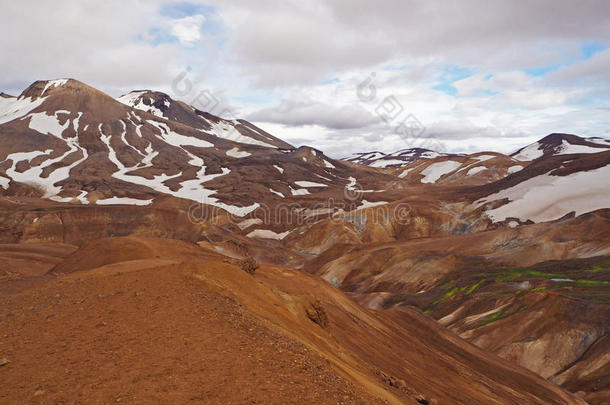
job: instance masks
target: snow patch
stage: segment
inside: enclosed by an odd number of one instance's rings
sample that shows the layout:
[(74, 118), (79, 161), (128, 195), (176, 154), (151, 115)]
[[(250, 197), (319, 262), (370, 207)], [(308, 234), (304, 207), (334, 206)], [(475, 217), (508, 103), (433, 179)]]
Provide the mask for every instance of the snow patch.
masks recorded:
[(508, 174), (512, 174), (517, 172), (523, 169), (523, 167), (519, 165), (515, 165), (510, 167), (507, 169)]
[(8, 189), (10, 183), (10, 179), (2, 176), (0, 176), (0, 187), (1, 187), (6, 190), (7, 189)]
[[(45, 113), (33, 113), (23, 118), (24, 119), (30, 118), (30, 128), (39, 132), (54, 136), (64, 142), (69, 150), (59, 157), (42, 162), (39, 166), (32, 167), (22, 172), (16, 171), (16, 166), (20, 161), (25, 160), (31, 161), (35, 157), (40, 155), (49, 154), (52, 150), (10, 154), (7, 158), (13, 160), (13, 166), (6, 170), (6, 175), (15, 181), (27, 184), (33, 184), (43, 189), (44, 193), (42, 198), (50, 198), (58, 195), (61, 191), (62, 187), (54, 185), (57, 183), (68, 178), (71, 169), (87, 159), (88, 155), (87, 150), (81, 147), (78, 143), (78, 137), (65, 139), (61, 136), (63, 132), (70, 124), (70, 120), (66, 120), (65, 124), (61, 125), (56, 115), (63, 112), (58, 110), (55, 114), (50, 116)], [(45, 168), (62, 161), (69, 155), (79, 151), (84, 156), (67, 166), (61, 167), (49, 173), (47, 177), (42, 177), (42, 173)]]
[(237, 225), (241, 231), (242, 230), (243, 230), (254, 225), (262, 224), (263, 222), (261, 219), (257, 218), (250, 218), (238, 223)]
[(542, 146), (537, 142), (532, 144), (531, 144), (520, 150), (518, 154), (512, 157), (518, 160), (523, 161), (529, 161), (534, 160), (544, 155), (544, 151), (542, 149), (538, 149)]
[(377, 160), (371, 163), (369, 166), (379, 168), (386, 168), (387, 166), (394, 165), (399, 165), (408, 163), (402, 160), (390, 159), (384, 160), (386, 159), (380, 159), (382, 160)]
[[(126, 167), (119, 160), (110, 142), (112, 135), (104, 135), (102, 131), (102, 126), (100, 123), (99, 129), (102, 141), (106, 144), (109, 150), (109, 160), (113, 162), (119, 170), (111, 175), (121, 180), (150, 188), (158, 192), (171, 195), (177, 197), (215, 206), (223, 209), (234, 215), (241, 217), (248, 214), (258, 208), (260, 204), (254, 203), (249, 206), (241, 207), (230, 205), (220, 202), (215, 198), (210, 196), (216, 193), (216, 190), (206, 188), (201, 185), (217, 177), (227, 175), (231, 171), (227, 168), (221, 168), (221, 173), (213, 174), (205, 174), (206, 168), (202, 159), (183, 149), (191, 158), (190, 164), (200, 167), (195, 179), (185, 180), (180, 183), (180, 189), (173, 191), (164, 183), (168, 180), (181, 176), (181, 172), (174, 175), (168, 175), (164, 173), (160, 175), (156, 175), (151, 179), (129, 174), (128, 173), (138, 168), (138, 165), (131, 167)], [(152, 151), (151, 144), (147, 148), (147, 156), (141, 163), (149, 164), (157, 153)], [(161, 123), (156, 123), (161, 125), (161, 131), (165, 130), (170, 131)], [(180, 138), (171, 138), (175, 140)]]
[(371, 202), (368, 201), (363, 199), (361, 202), (361, 204), (355, 209), (358, 210), (374, 207), (387, 204), (388, 202), (385, 201)]
[(292, 195), (307, 195), (311, 193), (306, 189), (293, 189), (290, 185), (289, 187), (291, 191)]
[(62, 126), (59, 122), (57, 115), (59, 111), (52, 115), (48, 115), (44, 112), (38, 113), (33, 113), (25, 117), (24, 119), (30, 118), (29, 127), (34, 130), (40, 133), (45, 134), (49, 134), (54, 136), (63, 140), (61, 136), (64, 131), (69, 127), (70, 121), (66, 119), (65, 123)]
[(82, 112), (78, 112), (78, 114), (77, 118), (74, 119), (72, 123), (73, 123), (73, 127), (76, 134), (78, 134), (79, 128), (79, 124), (80, 118), (81, 118), (83, 114)]
[[(120, 97), (116, 100), (133, 108), (150, 113), (156, 116), (161, 118), (165, 118), (163, 111), (157, 108), (152, 105), (147, 105), (144, 103), (144, 99), (142, 96), (148, 91), (134, 91)], [(169, 107), (166, 99), (164, 104)]]
[(286, 231), (281, 233), (277, 233), (273, 231), (264, 229), (256, 229), (246, 235), (248, 237), (252, 238), (273, 239), (280, 240), (286, 237), (290, 232), (291, 231)]
[(326, 168), (328, 168), (335, 169), (336, 167), (332, 164), (326, 160), (323, 160), (323, 163)]
[(124, 197), (115, 197), (117, 196), (105, 199), (98, 199), (96, 202), (97, 205), (111, 205), (118, 204), (131, 205), (135, 205), (142, 206), (151, 204), (153, 200), (152, 199), (146, 200), (141, 200), (132, 198)]
[(61, 87), (61, 86), (65, 85), (68, 81), (68, 79), (55, 79), (57, 80), (53, 80), (47, 81), (47, 82), (41, 94), (41, 96), (43, 96), (49, 88)]
[(480, 156), (475, 156), (471, 158), (478, 160), (480, 162), (481, 162), (495, 158), (499, 157), (498, 156), (492, 155), (478, 155)]
[(246, 151), (241, 151), (236, 147), (233, 148), (225, 152), (228, 156), (236, 158), (242, 158), (246, 157), (251, 156), (251, 153), (245, 152)]
[(561, 145), (559, 146), (557, 154), (563, 154), (594, 153), (604, 152), (608, 150), (604, 148), (597, 148), (589, 146), (583, 145), (579, 145), (571, 144), (565, 140), (563, 140)]
[(584, 139), (589, 142), (606, 146), (610, 147), (610, 141), (600, 137), (590, 137)]
[(417, 165), (414, 167), (408, 168), (402, 171), (398, 176), (400, 178), (405, 178), (410, 172), (418, 167), (418, 165)]
[(471, 176), (484, 171), (487, 170), (487, 167), (483, 166), (477, 166), (477, 167), (470, 168), (466, 174), (467, 176)]
[(216, 123), (209, 121), (208, 122), (212, 128), (208, 130), (201, 130), (201, 131), (218, 137), (224, 139), (230, 140), (239, 143), (262, 146), (272, 148), (276, 148), (275, 146), (265, 142), (243, 135), (236, 129), (234, 125), (230, 125), (227, 121), (222, 120)]
[(0, 124), (6, 123), (22, 117), (38, 107), (44, 102), (46, 98), (40, 97), (34, 101), (30, 98), (8, 98), (0, 97)]
[(272, 192), (272, 193), (277, 195), (282, 198), (285, 198), (285, 196), (280, 192), (274, 190), (270, 188), (269, 187), (269, 191)]
[(460, 162), (448, 160), (450, 161), (446, 161), (433, 163), (420, 172), (424, 176), (421, 180), (422, 183), (434, 183), (444, 175), (451, 172), (455, 170), (462, 165)]
[(502, 221), (510, 217), (537, 222), (551, 221), (560, 218), (573, 211), (577, 215), (596, 210), (610, 207), (610, 165), (593, 170), (573, 173), (567, 176), (552, 176), (547, 173), (524, 181), (516, 185), (489, 196), (479, 201), (480, 205), (497, 200), (508, 199), (509, 203), (487, 211), (487, 215), (495, 222)]
[(193, 136), (187, 136), (179, 134), (171, 130), (167, 124), (151, 120), (147, 120), (147, 122), (156, 127), (161, 133), (160, 138), (161, 139), (170, 145), (179, 147), (186, 146), (193, 146), (205, 148), (214, 147), (214, 144), (204, 140), (197, 138)]
[(308, 181), (295, 181), (294, 183), (299, 186), (302, 187), (306, 188), (313, 187), (327, 187), (327, 185), (325, 184)]

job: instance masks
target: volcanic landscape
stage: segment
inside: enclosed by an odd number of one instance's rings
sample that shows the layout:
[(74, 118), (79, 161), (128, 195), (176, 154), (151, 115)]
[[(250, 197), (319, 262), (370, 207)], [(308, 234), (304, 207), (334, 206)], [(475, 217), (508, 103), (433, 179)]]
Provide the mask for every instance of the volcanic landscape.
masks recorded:
[(610, 140), (561, 133), (541, 134), (540, 140), (507, 154), (490, 151), (468, 154), (446, 153), (414, 147), (390, 153), (366, 151), (334, 160), (313, 145), (296, 147), (245, 120), (215, 116), (155, 90), (135, 90), (116, 99), (76, 79), (35, 81), (18, 96), (0, 94), (0, 404), (154, 403), (465, 404), (610, 404)]

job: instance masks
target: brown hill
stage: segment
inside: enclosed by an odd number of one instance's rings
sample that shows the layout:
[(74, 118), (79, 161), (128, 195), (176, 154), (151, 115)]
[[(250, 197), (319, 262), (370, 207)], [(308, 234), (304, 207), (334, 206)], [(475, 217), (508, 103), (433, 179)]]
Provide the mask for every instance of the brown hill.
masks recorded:
[[(420, 314), (408, 310), (379, 313), (363, 309), (327, 283), (299, 272), (282, 267), (262, 266), (252, 277), (221, 255), (191, 245), (159, 239), (121, 238), (97, 241), (95, 250), (107, 265), (80, 271), (84, 261), (68, 258), (63, 269), (71, 274), (59, 274), (45, 283), (26, 285), (2, 297), (0, 317), (6, 328), (2, 342), (2, 355), (8, 361), (0, 370), (3, 380), (0, 396), (5, 403), (70, 401), (103, 402), (127, 401), (132, 403), (201, 401), (211, 403), (276, 402), (340, 402), (437, 404), (446, 403), (559, 403), (572, 404), (585, 403), (530, 372), (473, 347)], [(71, 257), (90, 257), (85, 246)]]

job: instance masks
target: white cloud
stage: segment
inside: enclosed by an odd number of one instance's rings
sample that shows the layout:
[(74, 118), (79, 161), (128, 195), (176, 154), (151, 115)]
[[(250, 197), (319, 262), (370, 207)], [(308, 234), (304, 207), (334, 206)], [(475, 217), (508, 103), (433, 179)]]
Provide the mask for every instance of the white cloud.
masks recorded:
[(263, 109), (249, 115), (247, 118), (254, 121), (273, 122), (291, 126), (316, 125), (331, 129), (349, 129), (366, 127), (378, 123), (378, 119), (372, 114), (361, 106), (356, 104), (339, 106), (319, 102), (309, 101), (297, 101), (285, 100), (277, 107)]
[(185, 17), (171, 21), (172, 29), (171, 27), (171, 32), (182, 44), (189, 45), (193, 45), (193, 43), (201, 39), (200, 29), (205, 20), (205, 16), (201, 14), (197, 14), (195, 15)]
[[(395, 132), (396, 125), (410, 113), (426, 127), (425, 135), (440, 138), (449, 151), (478, 148), (503, 150), (507, 146), (558, 131), (601, 136), (608, 134), (610, 102), (610, 49), (583, 61), (582, 44), (610, 45), (609, 2), (597, 1), (576, 4), (570, 0), (537, 0), (516, 8), (512, 1), (482, 2), (473, 0), (432, 2), (396, 0), (377, 2), (366, 0), (312, 0), (308, 2), (269, 0), (246, 2), (234, 0), (191, 0), (192, 15), (186, 15), (180, 3), (170, 0), (136, 2), (83, 0), (78, 2), (59, 0), (52, 2), (4, 2), (0, 22), (8, 34), (0, 44), (4, 63), (0, 71), (0, 90), (16, 94), (36, 79), (74, 77), (117, 96), (136, 88), (150, 88), (169, 92), (176, 73), (192, 67), (189, 78), (197, 89), (209, 89), (238, 116), (247, 116), (278, 136), (294, 143), (307, 143), (339, 156), (358, 150), (390, 150), (410, 147)], [(390, 123), (383, 122), (374, 111), (386, 96), (395, 96), (402, 107), (402, 114)], [(374, 71), (377, 98), (369, 102), (359, 100), (356, 87)], [(526, 68), (543, 68), (547, 66), (563, 66), (545, 76), (528, 75)], [(193, 92), (183, 98), (190, 103), (197, 94)]]

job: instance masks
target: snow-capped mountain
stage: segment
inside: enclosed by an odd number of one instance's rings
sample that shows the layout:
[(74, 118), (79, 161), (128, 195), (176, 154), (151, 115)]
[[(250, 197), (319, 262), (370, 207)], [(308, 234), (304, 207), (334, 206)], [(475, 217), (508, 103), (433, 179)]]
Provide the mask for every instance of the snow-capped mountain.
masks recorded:
[(174, 100), (166, 94), (148, 90), (137, 90), (117, 98), (120, 102), (136, 109), (148, 112), (158, 117), (178, 122), (222, 138), (245, 144), (286, 149), (294, 149), (293, 146), (275, 137), (245, 120), (230, 120), (221, 118), (200, 110), (183, 102)]
[(493, 152), (482, 152), (469, 155), (443, 154), (420, 148), (411, 148), (388, 154), (377, 152), (359, 154), (346, 159), (353, 164), (328, 158), (322, 151), (309, 147), (296, 148), (244, 120), (227, 120), (199, 110), (159, 92), (134, 91), (117, 99), (75, 80), (36, 81), (18, 97), (0, 96), (0, 185), (4, 194), (41, 196), (59, 202), (147, 205), (162, 196), (208, 204), (236, 215), (247, 215), (263, 205), (268, 206), (293, 198), (313, 204), (330, 199), (341, 201), (346, 198), (345, 190), (355, 189), (360, 198), (356, 205), (367, 207), (400, 198), (402, 185), (469, 186), (491, 185), (506, 177), (512, 179), (531, 163), (519, 159), (536, 151), (548, 161), (543, 172), (532, 171), (523, 181), (565, 166), (565, 162), (551, 160), (574, 153), (588, 153), (603, 165), (605, 154), (599, 153), (610, 149), (608, 141), (598, 138), (582, 138), (571, 135), (552, 134), (521, 150), (512, 157)]
[(3, 96), (0, 101), (0, 184), (5, 193), (37, 195), (60, 202), (146, 205), (162, 195), (213, 205), (236, 215), (244, 215), (265, 204), (293, 196), (314, 194), (326, 189), (342, 190), (352, 176), (356, 176), (366, 183), (367, 171), (351, 167), (327, 157), (320, 151), (307, 147), (296, 148), (243, 120), (226, 120), (198, 110), (158, 92), (134, 92), (120, 98), (120, 102), (97, 90), (73, 79), (34, 82), (18, 97)]
[(387, 154), (378, 151), (372, 152), (356, 153), (342, 159), (354, 163), (356, 163), (378, 168), (389, 168), (406, 166), (416, 161), (424, 159), (431, 159), (442, 156), (460, 156), (453, 154), (448, 154), (436, 152), (428, 149), (420, 148), (408, 148)]
[(610, 141), (597, 137), (583, 138), (575, 135), (558, 133), (553, 133), (539, 140), (516, 151), (510, 155), (516, 159), (522, 161), (530, 161), (544, 157), (557, 155), (598, 153), (610, 149)]
[[(610, 149), (602, 146), (606, 141), (600, 138), (594, 139), (601, 148), (589, 146), (591, 138), (584, 139), (576, 136), (568, 136), (572, 142), (568, 144), (565, 138), (552, 150), (546, 147), (547, 154), (543, 155), (512, 175), (499, 181), (480, 187), (485, 197), (476, 203), (485, 207), (486, 215), (496, 223), (508, 220), (542, 222), (555, 220), (569, 214), (580, 215), (589, 212), (610, 207)], [(548, 145), (549, 136), (537, 143), (543, 145)], [(553, 136), (549, 139), (557, 141), (558, 136)]]
[(524, 164), (498, 152), (482, 152), (468, 155), (439, 156), (431, 159), (420, 159), (405, 167), (399, 168), (396, 172), (399, 178), (403, 178), (412, 183), (435, 184), (456, 184), (467, 185), (486, 184), (503, 178), (522, 169)]

